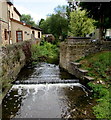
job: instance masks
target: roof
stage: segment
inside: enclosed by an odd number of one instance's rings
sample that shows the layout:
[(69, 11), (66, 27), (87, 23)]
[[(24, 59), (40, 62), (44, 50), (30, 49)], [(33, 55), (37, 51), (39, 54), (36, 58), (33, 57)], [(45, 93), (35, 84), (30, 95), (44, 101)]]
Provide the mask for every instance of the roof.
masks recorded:
[(16, 20), (12, 18), (10, 18), (10, 20), (17, 23), (28, 27), (31, 28), (31, 26), (23, 23), (23, 22)]
[(36, 30), (43, 31), (39, 28), (33, 27), (22, 22), (14, 19), (12, 18), (10, 18), (10, 20), (17, 23), (30, 28)]
[[(14, 7), (14, 10), (20, 17), (21, 15), (18, 10)], [(14, 4), (10, 1), (12, 0), (5, 0), (8, 2), (6, 3), (10, 5), (10, 6)]]
[(35, 27), (31, 27), (31, 29), (42, 31), (42, 29)]
[(6, 0), (9, 5), (13, 5), (13, 4), (10, 0)]
[(21, 15), (18, 10), (14, 7), (14, 10), (20, 17)]

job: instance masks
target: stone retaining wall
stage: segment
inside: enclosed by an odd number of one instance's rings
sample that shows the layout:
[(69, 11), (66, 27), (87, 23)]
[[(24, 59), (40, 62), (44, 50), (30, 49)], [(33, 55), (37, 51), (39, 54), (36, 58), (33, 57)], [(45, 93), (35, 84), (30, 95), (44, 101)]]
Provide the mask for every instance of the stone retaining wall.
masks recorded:
[(62, 42), (60, 46), (60, 67), (64, 68), (66, 70), (70, 73), (76, 76), (77, 77), (81, 76), (80, 71), (78, 73), (76, 69), (76, 73), (73, 68), (72, 70), (72, 64), (70, 63), (77, 61), (77, 60), (89, 55), (95, 53), (106, 50), (111, 50), (111, 42), (107, 42), (109, 41), (100, 43), (95, 42), (91, 43), (93, 42), (74, 42), (70, 41), (72, 42)]
[(21, 69), (22, 68), (28, 63), (31, 61), (31, 44), (33, 44), (33, 42), (31, 41), (26, 41), (24, 42), (18, 43), (13, 45), (9, 45), (5, 47), (1, 47), (0, 50), (0, 83), (2, 86), (1, 85), (2, 91), (1, 90), (2, 94), (2, 98), (3, 98), (11, 86), (11, 82), (13, 82), (16, 78)]

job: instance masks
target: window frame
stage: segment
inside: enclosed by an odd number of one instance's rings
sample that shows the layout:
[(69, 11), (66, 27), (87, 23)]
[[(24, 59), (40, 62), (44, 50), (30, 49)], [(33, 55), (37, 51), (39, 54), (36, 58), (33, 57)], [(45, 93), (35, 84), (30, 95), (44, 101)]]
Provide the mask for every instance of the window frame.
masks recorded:
[(38, 33), (38, 38), (42, 37), (41, 36), (41, 33), (39, 31)]
[[(19, 42), (23, 41), (23, 31), (19, 30), (20, 31), (16, 31), (16, 41)], [(18, 35), (18, 33), (22, 33), (20, 34), (19, 35), (20, 35), (22, 36), (18, 36)], [(18, 39), (21, 38), (21, 40)]]

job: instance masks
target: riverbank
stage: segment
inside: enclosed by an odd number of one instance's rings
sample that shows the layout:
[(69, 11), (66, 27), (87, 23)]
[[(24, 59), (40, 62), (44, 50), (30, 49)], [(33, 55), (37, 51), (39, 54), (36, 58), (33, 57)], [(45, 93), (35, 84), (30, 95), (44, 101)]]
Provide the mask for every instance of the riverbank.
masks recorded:
[(82, 59), (77, 61), (77, 62), (81, 63), (81, 68), (84, 69), (88, 70), (88, 71), (87, 75), (91, 77), (93, 77), (96, 79), (93, 81), (88, 83), (88, 84), (92, 89), (94, 93), (94, 97), (97, 98), (97, 105), (93, 107), (94, 113), (96, 117), (97, 118), (101, 118), (101, 119), (105, 118), (107, 119), (111, 119), (111, 112), (110, 114), (111, 104), (110, 94), (111, 84), (111, 75), (110, 77), (111, 73), (111, 59), (110, 61), (111, 55), (111, 51), (101, 51), (103, 52), (99, 52), (95, 54), (93, 54), (83, 58)]
[(5, 46), (6, 47), (1, 47), (0, 52), (0, 84), (1, 82), (0, 91), (0, 102), (1, 104), (2, 100), (8, 91), (11, 87), (12, 85), (11, 83), (16, 80), (18, 74), (24, 66), (31, 62), (32, 64), (36, 64), (41, 61), (53, 63), (58, 63), (59, 54), (57, 46), (46, 42), (45, 41), (43, 45), (34, 44), (34, 41), (33, 41), (29, 40), (31, 41), (26, 41), (11, 45)]
[(1, 47), (0, 52), (0, 81), (2, 86), (0, 86), (1, 88), (0, 87), (1, 92), (0, 95), (1, 93), (0, 101), (0, 103), (8, 91), (11, 87), (12, 85), (11, 83), (16, 79), (18, 74), (23, 67), (31, 61), (31, 46), (33, 43), (33, 41), (23, 41), (25, 42), (16, 43), (18, 44), (9, 45)]

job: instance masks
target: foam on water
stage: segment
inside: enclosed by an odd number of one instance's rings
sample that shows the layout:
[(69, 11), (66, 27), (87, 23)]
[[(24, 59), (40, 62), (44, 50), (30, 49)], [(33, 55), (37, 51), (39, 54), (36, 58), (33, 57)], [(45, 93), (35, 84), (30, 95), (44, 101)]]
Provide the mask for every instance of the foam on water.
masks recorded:
[[(3, 116), (7, 116), (12, 118), (62, 118), (77, 117), (83, 116), (82, 112), (84, 108), (84, 110), (89, 109), (87, 101), (89, 100), (88, 92), (89, 92), (87, 88), (81, 84), (80, 84), (78, 79), (74, 78), (74, 76), (72, 76), (64, 71), (60, 70), (59, 66), (54, 65), (45, 63), (40, 63), (40, 64), (34, 67), (29, 66), (28, 68), (22, 71), (17, 79), (17, 80), (13, 85), (9, 92), (7, 93), (6, 97), (3, 101)], [(94, 116), (90, 113), (89, 112), (89, 116)], [(87, 116), (85, 115), (84, 115), (85, 118)], [(78, 114), (82, 113), (81, 114), (81, 115)]]

